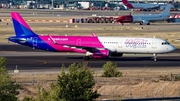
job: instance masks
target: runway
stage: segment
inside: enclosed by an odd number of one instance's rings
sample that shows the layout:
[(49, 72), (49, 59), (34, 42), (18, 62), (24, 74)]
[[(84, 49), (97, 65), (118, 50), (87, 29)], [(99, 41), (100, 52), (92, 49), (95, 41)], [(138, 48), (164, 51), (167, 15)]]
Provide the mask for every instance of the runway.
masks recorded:
[[(0, 44), (0, 56), (3, 56), (7, 58), (7, 64), (6, 66), (8, 70), (14, 70), (17, 66), (19, 70), (46, 70), (50, 71), (55, 70), (59, 70), (63, 63), (66, 67), (72, 63), (79, 63), (84, 62), (83, 58), (84, 54), (70, 53), (57, 53), (38, 50), (34, 50), (25, 46), (18, 45), (12, 44)], [(136, 24), (126, 24), (123, 26), (119, 24), (86, 24), (78, 23), (80, 24), (59, 23), (27, 23), (35, 29), (33, 30), (39, 34), (43, 33), (44, 34), (56, 34), (60, 35), (69, 34), (83, 34), (81, 35), (89, 34), (90, 36), (90, 32), (98, 33), (102, 34), (109, 33), (121, 35), (123, 32), (128, 37), (128, 33), (132, 33), (136, 36), (142, 36), (141, 32), (149, 34), (149, 37), (153, 37), (152, 33), (157, 32), (163, 32), (164, 37), (168, 35), (171, 36), (168, 32), (180, 32), (179, 24), (152, 23), (150, 26), (145, 25), (141, 26)], [(119, 68), (124, 69), (130, 69), (153, 68), (163, 68), (161, 69), (168, 68), (180, 68), (180, 51), (178, 48), (174, 53), (168, 54), (158, 55), (157, 62), (154, 62), (152, 55), (142, 55), (138, 54), (134, 55), (129, 55), (125, 54), (124, 56), (119, 58), (103, 59), (93, 59), (88, 61), (88, 65), (93, 68), (98, 69), (102, 69), (103, 64), (108, 61), (112, 61), (117, 63)], [(108, 16), (112, 15), (117, 12), (106, 11), (104, 12), (98, 11), (66, 11), (68, 12), (63, 11), (59, 12), (60, 11), (40, 10), (36, 10), (38, 11), (30, 10), (27, 14), (27, 10), (18, 10), (24, 17), (53, 17), (57, 15), (64, 16), (90, 16), (95, 13), (99, 15), (96, 16)], [(2, 32), (4, 39), (12, 35), (14, 35), (12, 22), (10, 22), (7, 27), (6, 23), (0, 23), (0, 28), (8, 28), (8, 30)], [(1, 17), (9, 16), (10, 18), (9, 14), (10, 10), (1, 13)], [(70, 30), (76, 25), (78, 25), (79, 30)], [(38, 26), (40, 26), (46, 30), (39, 31)], [(31, 15), (35, 12), (38, 15)], [(68, 24), (68, 28), (64, 27)], [(100, 29), (93, 30), (98, 27)], [(60, 30), (65, 28), (67, 30)], [(121, 12), (122, 15), (125, 12)], [(180, 38), (177, 35), (176, 38)], [(128, 27), (131, 29), (126, 29)], [(134, 30), (137, 28), (139, 30)], [(112, 34), (107, 34), (110, 36)], [(57, 30), (52, 29), (56, 28)], [(120, 29), (125, 28), (122, 30)]]
[(0, 56), (3, 56), (7, 58), (7, 70), (14, 70), (17, 64), (17, 66), (19, 70), (55, 70), (53, 71), (59, 70), (63, 63), (66, 67), (73, 63), (77, 63), (88, 62), (88, 66), (89, 66), (95, 69), (102, 69), (103, 64), (104, 64), (108, 61), (112, 61), (116, 63), (117, 63), (118, 67), (122, 69), (133, 69), (154, 68), (160, 68), (162, 69), (171, 67), (176, 68), (180, 68), (180, 51), (178, 48), (174, 53), (166, 54), (159, 54), (158, 57), (158, 61), (156, 62), (153, 61), (153, 57), (150, 53), (150, 55), (132, 54), (126, 54), (122, 57), (118, 58), (102, 59), (92, 59), (89, 61), (84, 61), (83, 58), (84, 54), (70, 53), (64, 53), (50, 52), (38, 50), (34, 50), (30, 48), (25, 46), (15, 45), (0, 45)]
[(47, 69), (51, 70), (56, 69), (60, 69), (63, 63), (66, 67), (73, 63), (77, 63), (88, 62), (88, 66), (89, 66), (93, 68), (100, 68), (108, 61), (112, 61), (116, 63), (117, 63), (118, 67), (121, 68), (131, 67), (131, 69), (146, 68), (160, 68), (175, 67), (179, 67), (180, 69), (180, 56), (162, 56), (158, 57), (158, 61), (156, 62), (155, 63), (151, 57), (142, 56), (136, 57), (131, 56), (127, 56), (120, 58), (102, 59), (93, 59), (89, 61), (85, 61), (83, 60), (83, 56), (78, 56), (70, 55), (64, 56), (58, 55), (60, 56), (26, 56), (18, 57), (20, 56), (14, 57), (6, 57), (7, 59), (7, 69), (10, 70), (14, 70), (16, 67), (17, 64), (19, 70), (40, 70)]

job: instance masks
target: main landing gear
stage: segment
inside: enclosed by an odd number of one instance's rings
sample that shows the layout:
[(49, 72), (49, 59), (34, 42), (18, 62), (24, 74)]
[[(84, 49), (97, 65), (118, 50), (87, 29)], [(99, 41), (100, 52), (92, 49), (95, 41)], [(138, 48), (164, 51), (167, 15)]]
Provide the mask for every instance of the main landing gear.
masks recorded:
[(157, 60), (157, 54), (155, 53), (153, 54), (154, 58), (155, 63)]
[(88, 61), (90, 58), (90, 56), (86, 56), (85, 55), (84, 60)]
[(92, 53), (88, 51), (86, 52), (86, 56), (84, 56), (84, 60), (88, 61), (91, 57), (92, 55)]

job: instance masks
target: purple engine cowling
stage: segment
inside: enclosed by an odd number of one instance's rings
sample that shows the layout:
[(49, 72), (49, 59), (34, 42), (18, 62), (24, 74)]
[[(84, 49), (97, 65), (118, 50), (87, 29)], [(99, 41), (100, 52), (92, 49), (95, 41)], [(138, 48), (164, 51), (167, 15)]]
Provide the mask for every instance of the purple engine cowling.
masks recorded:
[(109, 50), (99, 50), (94, 52), (93, 51), (92, 56), (94, 58), (108, 58), (109, 56)]

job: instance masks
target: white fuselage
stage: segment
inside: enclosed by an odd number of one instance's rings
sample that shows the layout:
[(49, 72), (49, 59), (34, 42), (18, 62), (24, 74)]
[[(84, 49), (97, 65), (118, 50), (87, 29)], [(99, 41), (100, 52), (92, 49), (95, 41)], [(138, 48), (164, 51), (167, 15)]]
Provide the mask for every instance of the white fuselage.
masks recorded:
[(134, 23), (138, 23), (144, 21), (150, 22), (157, 21), (162, 21), (166, 19), (166, 17), (167, 19), (169, 15), (155, 14), (146, 14), (142, 15), (133, 15), (133, 21)]
[(157, 38), (136, 38), (120, 37), (116, 37), (118, 38), (112, 37), (113, 38), (109, 37), (98, 37), (100, 41), (103, 45), (106, 48), (113, 52), (124, 53), (166, 53), (171, 52), (175, 50), (175, 47), (171, 45), (165, 40)]
[(157, 4), (150, 4), (136, 3), (131, 3), (135, 10), (136, 9), (150, 9), (159, 7), (159, 5)]

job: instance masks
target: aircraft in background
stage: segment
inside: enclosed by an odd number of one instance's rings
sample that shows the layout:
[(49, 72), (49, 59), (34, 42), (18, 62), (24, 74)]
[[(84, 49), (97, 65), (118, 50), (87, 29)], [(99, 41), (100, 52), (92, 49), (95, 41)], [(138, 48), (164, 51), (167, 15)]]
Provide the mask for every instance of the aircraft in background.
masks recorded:
[(165, 9), (164, 9), (162, 13), (158, 14), (145, 14), (133, 15), (129, 14), (131, 15), (127, 15), (119, 16), (116, 20), (116, 22), (119, 22), (123, 24), (126, 23), (140, 23), (140, 25), (141, 25), (145, 24), (150, 25), (150, 21), (151, 22), (163, 21), (169, 18), (170, 16), (170, 4), (168, 4)]
[(160, 6), (157, 4), (151, 4), (137, 3), (131, 3), (127, 0), (122, 0), (123, 4), (129, 8), (130, 9), (148, 9), (157, 8)]
[(12, 12), (11, 14), (14, 27), (14, 29), (16, 36), (12, 36), (8, 38), (9, 41), (23, 45), (31, 47), (34, 49), (40, 49), (49, 51), (62, 52), (72, 52), (83, 53), (85, 54), (84, 58), (85, 60), (89, 60), (91, 58), (105, 58), (114, 57), (112, 56), (120, 57), (125, 53), (141, 53), (154, 54), (154, 61), (156, 61), (157, 54), (167, 53), (172, 52), (176, 49), (175, 48), (174, 46), (168, 43), (168, 41), (162, 39), (156, 38), (143, 38), (123, 37), (101, 37), (95, 36), (92, 32), (92, 36), (66, 36), (68, 35), (62, 36), (41, 35), (38, 35), (34, 32), (31, 29), (28, 25), (23, 19), (18, 12)]
[[(160, 6), (163, 6), (165, 8), (164, 6), (167, 6), (167, 4), (152, 4), (138, 3), (131, 3), (127, 0), (122, 0), (123, 4), (130, 9), (144, 9), (145, 10), (154, 9), (163, 8)], [(173, 8), (175, 7), (171, 4), (170, 3), (171, 6), (169, 7)]]

